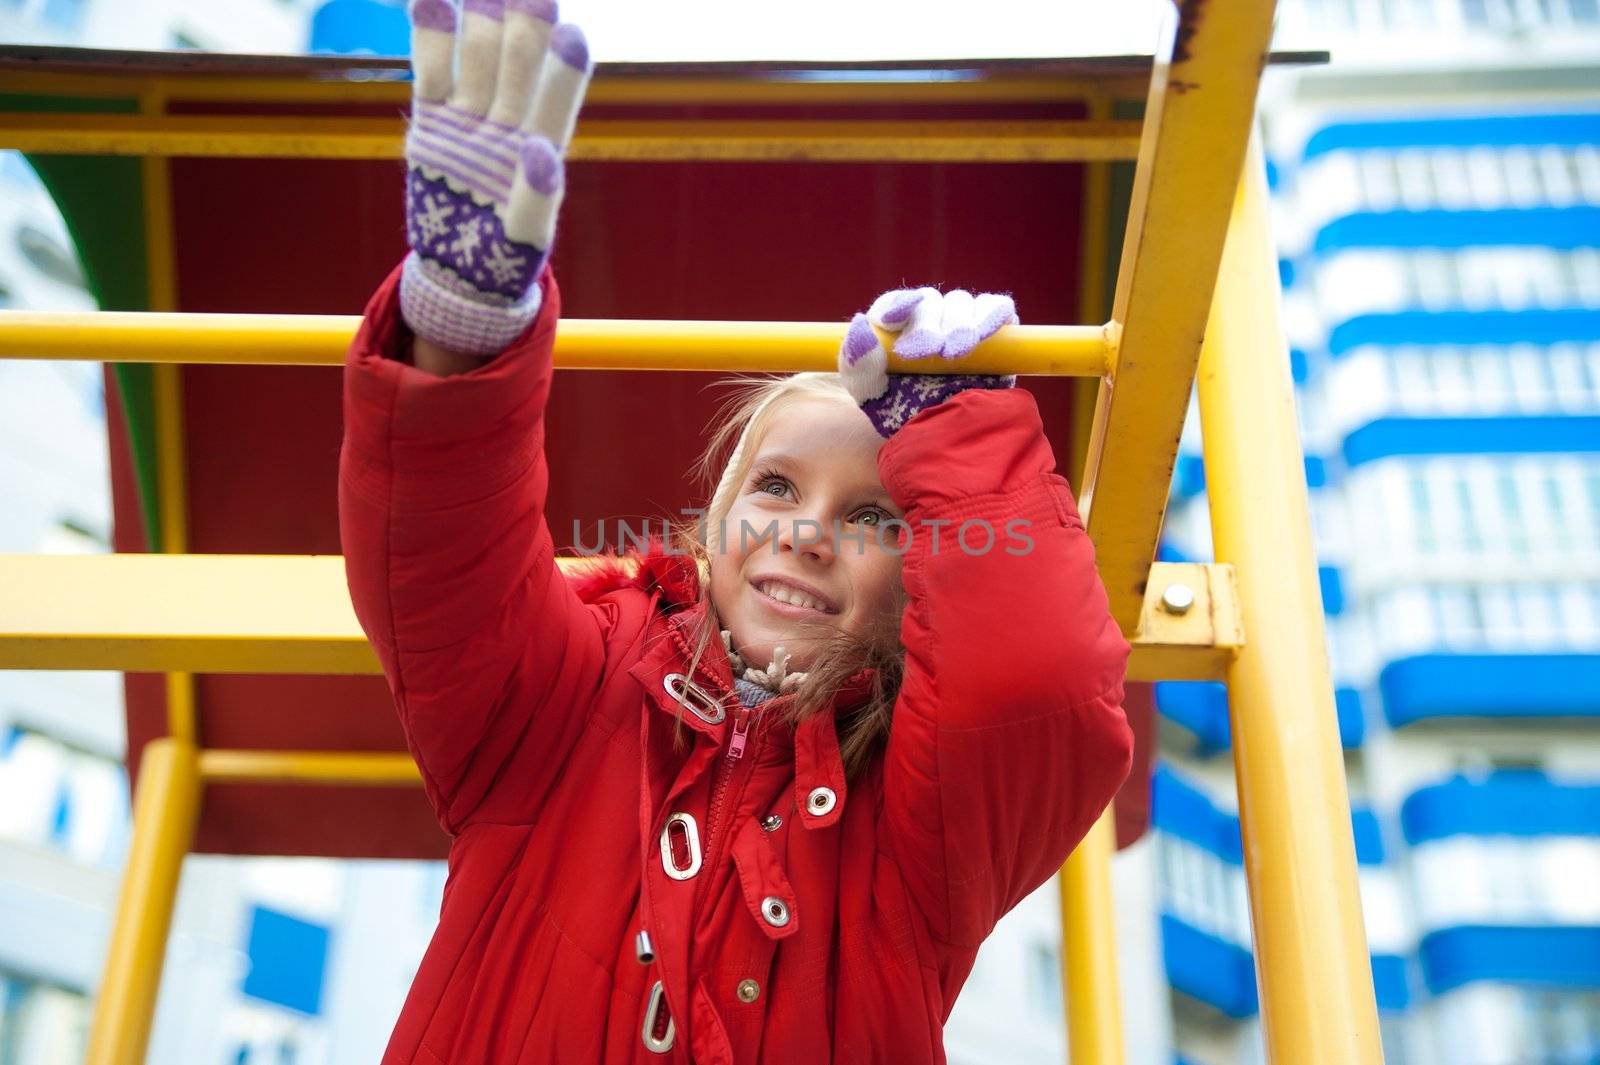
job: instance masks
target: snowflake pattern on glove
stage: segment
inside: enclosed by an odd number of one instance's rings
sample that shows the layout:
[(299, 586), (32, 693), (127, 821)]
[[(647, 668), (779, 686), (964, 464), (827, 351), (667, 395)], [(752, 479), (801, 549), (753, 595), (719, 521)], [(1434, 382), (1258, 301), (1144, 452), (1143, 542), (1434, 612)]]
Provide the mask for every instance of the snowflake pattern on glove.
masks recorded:
[(918, 413), (964, 391), (972, 389), (1007, 389), (1015, 386), (1016, 375), (908, 375), (890, 374), (888, 389), (880, 396), (859, 404), (881, 436), (888, 438)]
[(534, 284), (545, 259), (545, 253), (533, 245), (514, 241), (506, 236), (503, 223), (493, 206), (481, 203), (469, 193), (455, 189), (445, 177), (429, 177), (421, 168), (413, 167), (408, 184), (408, 243), (420, 257), (428, 259), (484, 294), (492, 294), (507, 303), (517, 300)]

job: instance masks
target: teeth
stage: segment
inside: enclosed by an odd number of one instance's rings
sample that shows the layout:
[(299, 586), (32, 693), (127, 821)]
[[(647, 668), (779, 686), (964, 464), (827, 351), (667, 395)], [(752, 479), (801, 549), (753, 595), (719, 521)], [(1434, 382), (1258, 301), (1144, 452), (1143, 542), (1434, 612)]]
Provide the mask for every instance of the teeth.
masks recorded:
[(824, 604), (790, 587), (773, 582), (768, 582), (758, 587), (763, 593), (779, 601), (820, 611), (826, 611)]

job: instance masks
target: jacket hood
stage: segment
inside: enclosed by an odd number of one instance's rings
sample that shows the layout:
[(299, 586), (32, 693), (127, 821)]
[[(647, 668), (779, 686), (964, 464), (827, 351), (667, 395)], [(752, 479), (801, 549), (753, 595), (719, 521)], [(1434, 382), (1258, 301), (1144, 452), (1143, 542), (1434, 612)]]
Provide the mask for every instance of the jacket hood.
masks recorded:
[(608, 593), (628, 588), (637, 588), (646, 592), (659, 591), (669, 608), (682, 608), (697, 604), (703, 596), (696, 558), (669, 547), (661, 535), (650, 536), (642, 552), (636, 545), (621, 556), (611, 549), (597, 555), (583, 556), (584, 566), (567, 571), (567, 579), (580, 600), (590, 602)]

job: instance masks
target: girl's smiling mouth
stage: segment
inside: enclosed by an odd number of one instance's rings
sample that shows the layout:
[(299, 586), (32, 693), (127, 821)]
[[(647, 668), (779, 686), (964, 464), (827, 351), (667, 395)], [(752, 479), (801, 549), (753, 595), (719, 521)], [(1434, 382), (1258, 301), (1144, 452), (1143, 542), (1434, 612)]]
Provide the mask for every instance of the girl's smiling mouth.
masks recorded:
[(838, 610), (825, 600), (784, 580), (771, 578), (762, 578), (752, 581), (751, 585), (764, 605), (775, 612), (793, 617), (837, 614)]

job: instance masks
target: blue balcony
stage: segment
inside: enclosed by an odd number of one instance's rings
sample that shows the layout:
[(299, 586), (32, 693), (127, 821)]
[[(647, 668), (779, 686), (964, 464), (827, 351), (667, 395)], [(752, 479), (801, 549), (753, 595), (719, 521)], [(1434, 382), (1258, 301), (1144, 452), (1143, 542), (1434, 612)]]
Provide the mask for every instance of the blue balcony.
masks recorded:
[(1164, 966), (1169, 984), (1174, 988), (1214, 1007), (1229, 1017), (1243, 1019), (1254, 1015), (1259, 1010), (1252, 955), (1249, 950), (1201, 931), (1168, 914), (1163, 914), (1160, 921)]
[(1558, 310), (1488, 311), (1405, 311), (1359, 315), (1332, 325), (1327, 340), (1328, 355), (1335, 359), (1361, 346), (1442, 345), (1504, 345), (1524, 343), (1543, 346), (1564, 342), (1587, 342), (1600, 340), (1600, 312), (1588, 309), (1562, 309)]
[[(1163, 964), (1170, 986), (1238, 1020), (1256, 1015), (1260, 1007), (1251, 950), (1202, 931), (1169, 914), (1161, 915)], [(1411, 1000), (1405, 958), (1394, 955), (1372, 955), (1371, 962), (1376, 1003), (1383, 1011), (1405, 1011)]]
[[(1173, 479), (1173, 498), (1180, 501), (1192, 499), (1206, 490), (1206, 475), (1202, 455), (1190, 453), (1180, 453), (1176, 460)], [(1326, 461), (1321, 456), (1304, 455), (1304, 467), (1308, 488), (1315, 489), (1324, 487), (1328, 484), (1329, 474)]]
[[(1499, 771), (1477, 779), (1459, 775), (1416, 791), (1401, 806), (1401, 827), (1406, 840), (1414, 846), (1459, 836), (1485, 837), (1600, 836), (1600, 785), (1563, 785), (1536, 771)], [(1600, 989), (1600, 926), (1522, 923), (1453, 925), (1428, 931), (1419, 943), (1419, 958), (1427, 987), (1437, 995), (1479, 980), (1550, 988)]]
[(1386, 150), (1403, 147), (1497, 147), (1535, 145), (1584, 145), (1600, 141), (1600, 111), (1538, 114), (1495, 114), (1422, 117), (1382, 121), (1335, 123), (1321, 128), (1309, 139), (1302, 154), (1303, 161), (1336, 151)]
[[(1197, 742), (1195, 753), (1204, 757), (1231, 749), (1231, 729), (1225, 685), (1219, 682), (1166, 681), (1155, 684), (1155, 699), (1158, 713), (1194, 734)], [(1365, 738), (1365, 716), (1360, 692), (1352, 687), (1335, 689), (1335, 709), (1342, 746), (1346, 749), (1358, 749)], [(1328, 588), (1324, 587), (1324, 599), (1327, 604)]]
[[(1170, 985), (1231, 1017), (1241, 1019), (1254, 1015), (1259, 1009), (1251, 950), (1244, 944), (1233, 942), (1196, 927), (1173, 913), (1163, 913), (1161, 920), (1164, 965)], [(1197, 846), (1226, 866), (1243, 867), (1240, 818), (1218, 808), (1202, 791), (1187, 782), (1165, 765), (1157, 765), (1152, 784), (1152, 824), (1158, 830)], [(1405, 1010), (1411, 1001), (1404, 958), (1391, 955), (1373, 955), (1372, 966), (1378, 1005), (1384, 1010)], [(1352, 826), (1358, 862), (1369, 867), (1383, 864), (1385, 855), (1377, 818), (1368, 810), (1352, 811)]]
[(1346, 464), (1351, 468), (1389, 457), (1449, 454), (1507, 454), (1586, 453), (1600, 451), (1600, 416), (1548, 415), (1543, 416), (1379, 418), (1350, 432), (1341, 445)]
[(1600, 207), (1537, 207), (1524, 209), (1469, 210), (1433, 210), (1361, 212), (1337, 218), (1320, 228), (1314, 240), (1314, 253), (1323, 257), (1350, 248), (1426, 248), (1449, 249), (1488, 246), (1534, 246), (1565, 250), (1594, 246), (1600, 227)]
[(1579, 786), (1558, 783), (1535, 771), (1499, 771), (1477, 779), (1459, 775), (1412, 793), (1401, 806), (1401, 825), (1406, 841), (1413, 846), (1454, 836), (1600, 836), (1600, 786)]
[(1387, 720), (1395, 728), (1434, 718), (1485, 718), (1600, 717), (1600, 654), (1459, 654), (1433, 653), (1392, 661), (1383, 668), (1378, 679)]
[(1478, 980), (1538, 987), (1577, 990), (1600, 990), (1600, 927), (1551, 926), (1531, 927), (1474, 925), (1453, 927), (1426, 933), (1418, 946), (1424, 981), (1431, 993), (1438, 995)]
[(1291, 375), (1294, 384), (1304, 384), (1309, 378), (1310, 374), (1308, 354), (1302, 349), (1296, 348), (1290, 350)]

